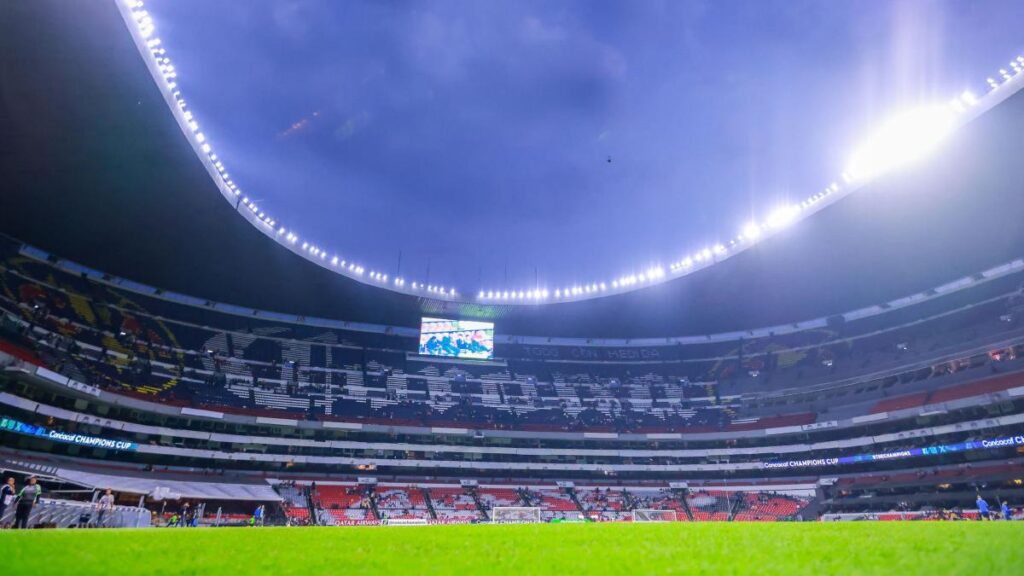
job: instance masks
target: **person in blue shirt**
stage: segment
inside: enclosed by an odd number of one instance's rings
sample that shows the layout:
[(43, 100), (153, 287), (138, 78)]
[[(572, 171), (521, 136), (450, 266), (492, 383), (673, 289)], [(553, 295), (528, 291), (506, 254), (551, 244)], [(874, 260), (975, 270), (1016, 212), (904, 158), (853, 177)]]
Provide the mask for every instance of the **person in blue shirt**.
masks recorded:
[(979, 494), (976, 501), (976, 505), (982, 519), (985, 520), (990, 520), (989, 507), (988, 503), (984, 500), (980, 494)]
[(1003, 501), (1001, 505), (1001, 510), (1002, 516), (1004, 520), (1012, 520), (1012, 514), (1007, 502)]
[(256, 508), (253, 515), (254, 525), (257, 526), (263, 526), (264, 522), (264, 505), (260, 504)]

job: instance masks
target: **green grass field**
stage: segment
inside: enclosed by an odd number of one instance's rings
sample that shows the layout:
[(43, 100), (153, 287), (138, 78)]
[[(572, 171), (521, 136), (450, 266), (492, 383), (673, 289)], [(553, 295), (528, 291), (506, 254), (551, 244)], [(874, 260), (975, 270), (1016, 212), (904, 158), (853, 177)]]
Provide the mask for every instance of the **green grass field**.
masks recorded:
[(0, 531), (0, 570), (10, 575), (164, 574), (231, 575), (478, 574), (763, 574), (900, 574), (1024, 574), (1024, 522), (872, 523), (747, 523), (607, 524), (322, 528), (93, 530)]

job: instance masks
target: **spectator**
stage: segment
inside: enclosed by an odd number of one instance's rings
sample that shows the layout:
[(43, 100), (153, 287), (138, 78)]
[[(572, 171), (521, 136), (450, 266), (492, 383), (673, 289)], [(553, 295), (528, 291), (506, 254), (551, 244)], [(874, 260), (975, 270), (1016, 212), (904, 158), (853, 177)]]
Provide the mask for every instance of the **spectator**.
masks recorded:
[(99, 527), (104, 527), (109, 520), (113, 512), (114, 504), (114, 497), (111, 489), (107, 489), (104, 494), (98, 501), (97, 506), (97, 518), (96, 525)]
[(28, 484), (22, 488), (18, 495), (14, 529), (27, 529), (32, 509), (41, 496), (41, 488), (37, 483), (37, 478), (33, 476), (28, 479)]
[(8, 506), (15, 501), (16, 497), (15, 481), (13, 477), (8, 477), (6, 482), (0, 489), (0, 528), (3, 528), (3, 519), (6, 513)]

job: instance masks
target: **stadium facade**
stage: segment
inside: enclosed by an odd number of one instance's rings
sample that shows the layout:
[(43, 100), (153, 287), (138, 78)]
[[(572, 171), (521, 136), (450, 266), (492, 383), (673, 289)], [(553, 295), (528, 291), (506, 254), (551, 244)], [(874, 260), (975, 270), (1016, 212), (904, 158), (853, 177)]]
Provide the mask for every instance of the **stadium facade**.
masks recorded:
[[(2, 468), (77, 486), (115, 489), (163, 510), (167, 501), (213, 502), (226, 511), (262, 502), (293, 521), (332, 524), (395, 521), (461, 522), (494, 520), (496, 510), (521, 518), (663, 519), (658, 510), (680, 520), (770, 520), (892, 513), (913, 517), (971, 502), (978, 490), (1024, 505), (1024, 326), (1024, 233), (1019, 160), (1024, 139), (1024, 97), (1016, 93), (960, 130), (928, 163), (887, 177), (741, 254), (691, 275), (640, 290), (579, 302), (511, 306), (461, 302), (397, 293), (334, 274), (280, 247), (242, 219), (220, 198), (156, 89), (114, 4), (37, 3), (15, 6), (22, 26), (0, 35), (25, 55), (8, 70), (0, 128), (17, 146), (0, 156), (8, 190), (0, 216), (0, 360)], [(472, 361), (418, 355), (419, 320), (425, 316), (488, 320), (496, 323), (494, 360)]]

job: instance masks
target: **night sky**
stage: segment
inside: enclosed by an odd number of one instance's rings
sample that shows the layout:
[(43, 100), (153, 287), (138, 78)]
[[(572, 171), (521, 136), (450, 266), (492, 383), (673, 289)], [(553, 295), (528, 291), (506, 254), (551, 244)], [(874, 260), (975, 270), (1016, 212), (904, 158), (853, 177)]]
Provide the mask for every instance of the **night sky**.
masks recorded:
[(146, 6), (179, 73), (179, 83), (203, 130), (245, 192), (284, 225), (338, 255), (392, 275), (439, 283), (463, 290), (533, 287), (535, 277), (549, 287), (602, 281), (671, 261), (735, 235), (749, 219), (763, 218), (777, 206), (812, 195), (837, 178), (854, 146), (883, 118), (908, 107), (948, 100), (968, 88), (982, 94), (986, 79), (1024, 50), (1024, 3), (1018, 0), (961, 2), (633, 1), (269, 1), (150, 0)]

